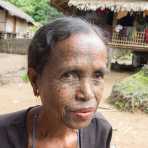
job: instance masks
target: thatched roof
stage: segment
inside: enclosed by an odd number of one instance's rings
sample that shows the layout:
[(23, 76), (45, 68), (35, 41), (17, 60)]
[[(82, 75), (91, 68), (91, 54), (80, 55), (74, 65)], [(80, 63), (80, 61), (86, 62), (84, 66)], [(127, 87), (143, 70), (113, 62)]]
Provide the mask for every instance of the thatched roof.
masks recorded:
[(68, 5), (69, 0), (49, 0), (50, 4), (57, 9), (57, 10), (62, 12), (66, 14), (67, 13), (69, 13), (70, 14), (72, 10)]
[(81, 10), (86, 10), (84, 11), (91, 10), (95, 10), (99, 8), (103, 9), (105, 8), (109, 8), (111, 10), (116, 12), (117, 11), (141, 11), (148, 10), (148, 0), (69, 0), (68, 4), (69, 6), (73, 6)]
[(10, 15), (15, 16), (19, 18), (23, 19), (30, 23), (35, 24), (33, 22), (35, 21), (31, 18), (32, 17), (28, 15), (20, 9), (15, 6), (12, 4), (8, 2), (1, 0), (0, 1), (0, 7), (1, 7), (9, 12)]

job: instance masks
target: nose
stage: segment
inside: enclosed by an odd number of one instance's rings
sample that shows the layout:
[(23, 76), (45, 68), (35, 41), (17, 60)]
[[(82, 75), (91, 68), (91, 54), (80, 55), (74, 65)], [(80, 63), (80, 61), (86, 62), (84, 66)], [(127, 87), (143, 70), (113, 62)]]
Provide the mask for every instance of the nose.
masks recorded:
[(87, 101), (91, 99), (95, 99), (93, 98), (95, 97), (93, 88), (91, 84), (88, 80), (85, 80), (81, 82), (80, 86), (77, 91), (76, 94), (76, 99), (80, 101)]

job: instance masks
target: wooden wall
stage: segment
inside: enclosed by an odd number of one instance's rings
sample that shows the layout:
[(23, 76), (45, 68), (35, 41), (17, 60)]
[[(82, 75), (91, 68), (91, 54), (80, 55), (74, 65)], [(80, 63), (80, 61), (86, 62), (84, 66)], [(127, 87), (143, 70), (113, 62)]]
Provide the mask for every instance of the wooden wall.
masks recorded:
[(16, 18), (16, 28), (15, 32), (18, 33), (26, 33), (28, 31), (29, 27), (28, 23), (26, 21)]
[(29, 39), (1, 39), (0, 42), (0, 52), (8, 53), (19, 54), (27, 54), (28, 48), (31, 40)]
[(4, 10), (0, 8), (0, 31), (5, 31), (5, 27), (6, 25), (5, 26), (6, 22), (6, 11), (4, 11)]
[(7, 13), (6, 18), (6, 26), (5, 31), (8, 32), (15, 32), (15, 25), (14, 27), (15, 23), (15, 16), (12, 16)]
[(18, 18), (15, 16), (11, 15), (6, 11), (5, 10), (0, 8), (0, 31), (2, 32), (17, 33), (26, 33), (29, 29), (30, 25), (25, 20)]

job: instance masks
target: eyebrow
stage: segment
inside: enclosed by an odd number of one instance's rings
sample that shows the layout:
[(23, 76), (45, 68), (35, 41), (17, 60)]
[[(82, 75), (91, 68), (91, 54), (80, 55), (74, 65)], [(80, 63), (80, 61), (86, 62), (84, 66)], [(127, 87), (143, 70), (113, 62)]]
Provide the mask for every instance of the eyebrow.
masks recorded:
[[(83, 70), (77, 66), (64, 66), (59, 69), (59, 73), (61, 73), (67, 71), (72, 71), (83, 72)], [(94, 71), (97, 71), (103, 74), (104, 76), (107, 72), (107, 68), (105, 67), (101, 67), (99, 68), (95, 68)]]
[(107, 68), (102, 67), (98, 69), (95, 70), (103, 74), (104, 76), (107, 72)]

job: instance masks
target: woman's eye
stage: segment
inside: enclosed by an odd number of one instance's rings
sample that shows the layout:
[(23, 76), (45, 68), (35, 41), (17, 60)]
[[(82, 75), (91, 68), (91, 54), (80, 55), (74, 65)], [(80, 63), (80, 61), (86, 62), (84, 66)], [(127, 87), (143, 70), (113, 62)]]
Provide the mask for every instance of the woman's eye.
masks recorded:
[(78, 76), (75, 72), (71, 71), (73, 72), (67, 72), (62, 75), (62, 79), (67, 80), (72, 80), (79, 77)]
[(71, 73), (65, 73), (63, 76), (63, 78), (69, 78), (73, 77), (73, 74)]
[(103, 81), (102, 81), (104, 77), (104, 73), (99, 71), (97, 71), (94, 73), (93, 80), (93, 81), (95, 85), (99, 85), (102, 84)]
[(104, 75), (102, 72), (98, 71), (96, 73), (95, 71), (94, 77), (97, 79), (101, 79), (105, 76)]

